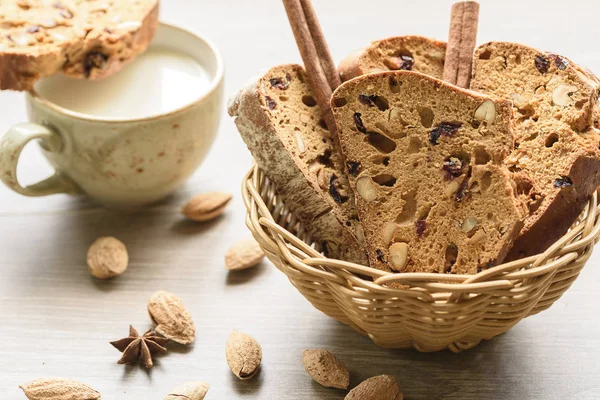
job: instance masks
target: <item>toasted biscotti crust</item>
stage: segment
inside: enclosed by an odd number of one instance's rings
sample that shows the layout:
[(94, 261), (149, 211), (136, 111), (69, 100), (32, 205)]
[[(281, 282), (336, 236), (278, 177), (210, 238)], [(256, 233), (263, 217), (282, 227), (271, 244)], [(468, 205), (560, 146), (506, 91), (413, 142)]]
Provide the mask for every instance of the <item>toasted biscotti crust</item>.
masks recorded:
[(38, 0), (6, 1), (0, 5), (0, 25), (5, 26), (0, 32), (0, 90), (31, 90), (35, 82), (41, 78), (61, 72), (77, 78), (100, 79), (111, 75), (121, 69), (123, 65), (145, 50), (152, 39), (158, 27), (158, 17), (159, 9), (158, 0), (143, 0), (119, 3), (100, 0), (64, 0), (49, 2)]
[(472, 89), (513, 101), (515, 118), (516, 147), (506, 162), (510, 170), (528, 179), (533, 185), (519, 190), (530, 196), (530, 215), (526, 220), (522, 232), (507, 258), (512, 260), (542, 252), (567, 231), (582, 210), (590, 196), (600, 184), (600, 155), (598, 151), (600, 137), (592, 126), (598, 111), (597, 101), (599, 84), (597, 78), (565, 57), (513, 43), (491, 42), (481, 46), (475, 51)]
[(441, 79), (443, 74), (446, 47), (446, 43), (420, 36), (398, 36), (372, 42), (370, 45), (347, 56), (339, 65), (340, 77), (345, 81), (369, 73), (393, 70), (410, 70), (423, 73)]
[(516, 195), (514, 184), (503, 162), (513, 146), (512, 115), (511, 103), (459, 88), (423, 74), (406, 71), (396, 71), (364, 75), (344, 83), (333, 94), (332, 105), (343, 151), (350, 166), (350, 183), (356, 194), (356, 201), (365, 235), (371, 266), (389, 271), (473, 274), (501, 262), (521, 229), (526, 212), (525, 205)]
[(590, 85), (596, 87), (597, 96), (597, 101), (593, 111), (593, 125), (595, 129), (600, 129), (600, 80), (589, 68), (579, 65), (574, 65), (574, 67), (584, 74), (589, 80)]
[(341, 155), (335, 151), (332, 138), (323, 122), (319, 108), (311, 92), (304, 69), (297, 65), (282, 65), (271, 69), (259, 79), (242, 90), (234, 97), (229, 106), (229, 114), (233, 117), (240, 133), (257, 163), (267, 175), (284, 201), (319, 245), (327, 256), (363, 264), (367, 263), (364, 247), (358, 242), (357, 236), (362, 239), (362, 233), (358, 220), (353, 196), (348, 184)]

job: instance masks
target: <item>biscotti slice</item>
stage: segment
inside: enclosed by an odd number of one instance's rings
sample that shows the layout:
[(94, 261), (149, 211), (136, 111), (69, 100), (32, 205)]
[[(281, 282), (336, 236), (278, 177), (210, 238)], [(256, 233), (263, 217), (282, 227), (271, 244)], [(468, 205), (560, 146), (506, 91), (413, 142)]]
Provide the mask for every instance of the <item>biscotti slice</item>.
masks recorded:
[(510, 103), (456, 87), (420, 73), (401, 71), (365, 75), (342, 84), (333, 94), (332, 105), (341, 140), (342, 149), (350, 166), (350, 183), (356, 194), (356, 202), (365, 235), (371, 265), (381, 269), (405, 272), (426, 272), (472, 274), (501, 262), (521, 228), (526, 211), (524, 203), (517, 198), (512, 180), (502, 162), (513, 146), (512, 111)]
[(396, 70), (410, 70), (423, 73), (441, 79), (443, 74), (446, 47), (447, 43), (420, 36), (398, 36), (372, 42), (369, 46), (351, 54), (342, 61), (339, 66), (340, 75), (343, 81), (369, 73)]
[(259, 79), (238, 93), (229, 106), (229, 114), (234, 117), (238, 130), (258, 164), (267, 175), (286, 204), (303, 224), (327, 256), (365, 264), (366, 260), (364, 247), (356, 240), (363, 237), (358, 219), (352, 191), (350, 190), (341, 155), (335, 149), (334, 144), (309, 85), (307, 75), (300, 65), (282, 65), (271, 69)]
[(77, 78), (99, 79), (114, 74), (126, 63), (145, 50), (153, 37), (158, 26), (158, 0), (117, 1), (113, 0), (13, 0), (0, 2), (0, 89), (19, 90), (30, 90), (38, 79), (61, 72)]
[(512, 99), (514, 106), (516, 145), (512, 155), (506, 159), (509, 170), (529, 178), (536, 188), (531, 194), (530, 215), (508, 258), (515, 259), (542, 252), (567, 231), (582, 210), (590, 196), (600, 184), (600, 157), (598, 153), (600, 137), (591, 126), (597, 109), (598, 83), (595, 77), (563, 56), (539, 51), (529, 47), (513, 43), (493, 42), (482, 45), (476, 50), (474, 58), (474, 73), (471, 85), (472, 89), (503, 98)]

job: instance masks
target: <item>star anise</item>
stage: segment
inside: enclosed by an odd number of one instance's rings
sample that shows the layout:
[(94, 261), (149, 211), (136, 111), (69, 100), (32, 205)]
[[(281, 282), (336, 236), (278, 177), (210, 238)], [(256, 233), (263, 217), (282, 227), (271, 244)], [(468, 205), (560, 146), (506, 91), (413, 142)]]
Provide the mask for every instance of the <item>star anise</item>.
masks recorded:
[(170, 340), (160, 336), (153, 330), (149, 330), (142, 336), (130, 325), (129, 336), (117, 341), (110, 342), (113, 346), (123, 353), (122, 358), (117, 362), (120, 364), (134, 365), (139, 362), (147, 369), (153, 368), (152, 357), (156, 355), (166, 353), (167, 349), (163, 346)]

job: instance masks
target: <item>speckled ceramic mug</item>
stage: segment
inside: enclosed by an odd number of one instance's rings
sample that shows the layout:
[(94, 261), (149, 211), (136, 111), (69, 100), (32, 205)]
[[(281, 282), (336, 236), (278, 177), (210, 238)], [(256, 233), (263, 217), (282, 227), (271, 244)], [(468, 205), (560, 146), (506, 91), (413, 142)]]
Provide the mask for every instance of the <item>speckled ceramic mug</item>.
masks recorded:
[[(61, 107), (45, 99), (34, 91), (27, 94), (28, 115), (31, 122), (13, 126), (0, 141), (0, 178), (10, 189), (27, 196), (42, 196), (59, 193), (85, 194), (105, 204), (120, 207), (130, 207), (153, 203), (169, 195), (197, 169), (210, 149), (218, 130), (223, 94), (223, 62), (216, 47), (198, 35), (174, 26), (162, 23), (152, 44), (165, 46), (193, 57), (205, 68), (211, 79), (209, 87), (190, 104), (170, 112), (143, 118), (129, 119), (104, 118), (78, 113)], [(44, 154), (55, 170), (55, 174), (47, 179), (29, 186), (22, 186), (17, 180), (17, 167), (21, 150), (33, 139), (38, 140)]]

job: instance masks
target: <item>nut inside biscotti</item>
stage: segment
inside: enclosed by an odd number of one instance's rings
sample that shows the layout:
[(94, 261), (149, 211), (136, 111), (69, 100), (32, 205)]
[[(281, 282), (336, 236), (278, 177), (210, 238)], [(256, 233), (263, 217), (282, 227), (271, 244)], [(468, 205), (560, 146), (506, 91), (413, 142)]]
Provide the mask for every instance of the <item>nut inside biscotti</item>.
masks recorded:
[(514, 145), (511, 125), (511, 104), (461, 89), (422, 74), (402, 71), (366, 75), (345, 83), (333, 93), (332, 104), (343, 150), (349, 165), (350, 184), (355, 191), (357, 204), (366, 239), (371, 265), (386, 270), (406, 272), (427, 272), (472, 274), (501, 262), (521, 227), (525, 211), (524, 205), (517, 197), (507, 169), (501, 164)]
[(419, 72), (441, 79), (443, 72), (446, 48), (447, 43), (420, 36), (398, 36), (372, 42), (369, 46), (350, 55), (340, 63), (339, 69), (341, 77), (345, 81), (364, 74), (387, 71), (404, 70)]
[(510, 260), (535, 254), (543, 251), (567, 231), (582, 210), (589, 197), (600, 184), (600, 156), (598, 152), (600, 137), (592, 127), (597, 110), (599, 81), (590, 73), (563, 56), (539, 51), (529, 47), (514, 43), (492, 42), (480, 46), (475, 53), (472, 89), (511, 100), (514, 106), (516, 143), (514, 151), (506, 161), (507, 165), (517, 178), (520, 192), (527, 198), (530, 214), (521, 233), (509, 255)]

